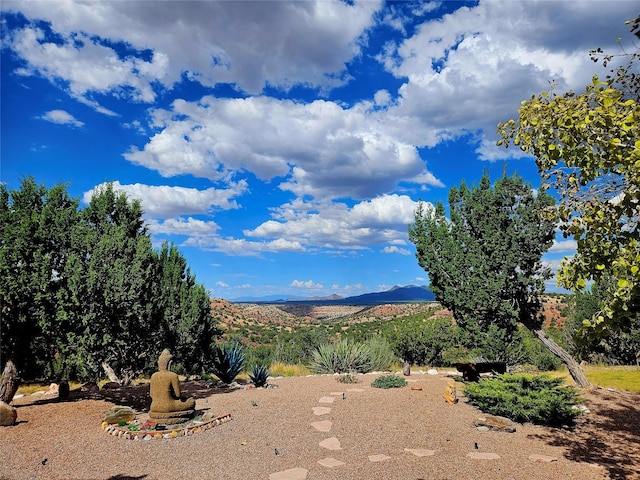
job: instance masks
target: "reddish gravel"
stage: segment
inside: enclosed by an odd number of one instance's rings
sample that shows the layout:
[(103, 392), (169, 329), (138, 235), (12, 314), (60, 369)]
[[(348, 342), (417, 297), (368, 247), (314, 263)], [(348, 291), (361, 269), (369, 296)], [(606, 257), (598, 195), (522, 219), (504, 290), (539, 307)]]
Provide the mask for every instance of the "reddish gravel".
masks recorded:
[[(147, 407), (147, 387), (101, 391), (89, 398), (85, 393), (73, 392), (69, 401), (61, 402), (34, 395), (13, 401), (18, 410), (18, 425), (0, 428), (0, 479), (109, 479), (113, 480), (192, 479), (270, 479), (270, 475), (292, 469), (302, 469), (308, 479), (447, 479), (480, 480), (517, 479), (530, 480), (569, 479), (584, 480), (609, 478), (640, 479), (640, 394), (599, 390), (583, 395), (590, 411), (570, 431), (529, 425), (519, 425), (516, 433), (480, 432), (471, 425), (480, 412), (462, 400), (456, 405), (447, 405), (442, 395), (448, 381), (447, 377), (413, 373), (406, 388), (383, 390), (370, 387), (375, 375), (362, 375), (360, 384), (341, 384), (332, 376), (274, 379), (270, 389), (209, 389), (196, 381), (184, 385), (185, 390), (197, 398), (197, 408), (219, 415), (231, 413), (232, 421), (193, 436), (164, 440), (136, 441), (113, 438), (99, 428), (103, 415), (114, 403), (130, 404), (140, 411)], [(331, 437), (337, 439), (342, 450), (327, 450), (318, 444)], [(498, 459), (472, 459), (468, 453), (494, 453)], [(417, 456), (404, 449), (433, 450), (432, 456)], [(331, 468), (317, 462), (330, 458), (345, 463)], [(542, 455), (556, 459), (550, 463), (532, 460), (531, 455)], [(313, 407), (330, 407), (328, 414), (315, 415)], [(330, 430), (323, 432), (310, 424), (321, 421), (324, 430), (331, 421)], [(334, 403), (319, 402), (322, 397), (335, 397)]]

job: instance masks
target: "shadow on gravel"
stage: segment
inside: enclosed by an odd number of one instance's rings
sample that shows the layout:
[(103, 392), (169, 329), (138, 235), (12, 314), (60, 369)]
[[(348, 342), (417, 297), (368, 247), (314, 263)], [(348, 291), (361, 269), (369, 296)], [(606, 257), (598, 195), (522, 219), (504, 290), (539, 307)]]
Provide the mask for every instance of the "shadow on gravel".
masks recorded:
[(138, 476), (120, 475), (116, 475), (108, 478), (107, 480), (141, 480), (147, 477), (146, 473), (143, 475)]
[(584, 403), (590, 411), (579, 418), (574, 427), (567, 429), (551, 429), (548, 433), (532, 436), (541, 439), (554, 446), (561, 446), (567, 450), (566, 456), (569, 460), (598, 465), (605, 468), (612, 479), (640, 479), (640, 394), (600, 389), (584, 395)]
[[(149, 393), (149, 384), (140, 384), (140, 385), (112, 388), (106, 388), (96, 391), (84, 391), (81, 389), (70, 390), (68, 399), (60, 399), (56, 397), (37, 400), (29, 404), (34, 405), (63, 402), (72, 402), (91, 399), (108, 401), (118, 405), (128, 406), (139, 412), (148, 412), (151, 403), (151, 399)], [(181, 383), (181, 392), (183, 396), (199, 399), (208, 397), (212, 395), (228, 393), (237, 389), (226, 385), (217, 384), (213, 385), (204, 381), (186, 381)], [(15, 407), (19, 408), (20, 404)]]

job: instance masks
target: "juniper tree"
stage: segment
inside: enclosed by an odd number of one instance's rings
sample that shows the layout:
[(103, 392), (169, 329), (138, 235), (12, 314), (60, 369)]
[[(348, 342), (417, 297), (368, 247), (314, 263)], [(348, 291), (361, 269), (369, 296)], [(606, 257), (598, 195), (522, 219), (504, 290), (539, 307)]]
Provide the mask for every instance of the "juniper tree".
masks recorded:
[(415, 214), (415, 220), (409, 229), (409, 239), (415, 244), (418, 263), (429, 275), (431, 289), (440, 303), (451, 310), (458, 325), (477, 338), (488, 334), (499, 335), (502, 342), (509, 341), (517, 332), (518, 324), (522, 324), (530, 330), (555, 354), (562, 359), (579, 385), (589, 384), (581, 369), (571, 356), (544, 333), (540, 313), (545, 280), (551, 277), (550, 269), (542, 264), (541, 257), (552, 244), (554, 236), (554, 223), (541, 214), (541, 210), (554, 204), (553, 198), (542, 192), (537, 193), (517, 175), (502, 176), (492, 188), (489, 176), (485, 173), (478, 184), (470, 188), (464, 183), (449, 190), (449, 219), (441, 201), (432, 209), (421, 202)]

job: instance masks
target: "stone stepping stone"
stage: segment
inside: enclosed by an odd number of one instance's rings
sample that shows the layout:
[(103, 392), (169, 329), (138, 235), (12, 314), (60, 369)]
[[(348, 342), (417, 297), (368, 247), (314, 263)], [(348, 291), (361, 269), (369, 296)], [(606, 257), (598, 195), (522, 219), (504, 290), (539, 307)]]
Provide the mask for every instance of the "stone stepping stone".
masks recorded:
[(483, 460), (490, 460), (502, 458), (497, 454), (493, 453), (477, 452), (472, 452), (468, 454), (467, 453), (467, 457), (474, 459)]
[(376, 455), (369, 455), (368, 457), (370, 462), (380, 462), (385, 461), (391, 459), (391, 457), (383, 454), (378, 454)]
[(361, 392), (365, 391), (365, 389), (359, 388), (350, 388), (346, 391), (351, 392)]
[(327, 420), (328, 421), (320, 421), (311, 423), (311, 424), (315, 429), (319, 431), (326, 432), (330, 431), (332, 427), (332, 422)]
[(331, 396), (324, 396), (326, 397), (322, 397), (319, 399), (319, 403), (323, 403), (328, 404), (334, 403), (335, 399), (335, 397)]
[(283, 471), (270, 474), (269, 477), (270, 480), (303, 480), (307, 478), (308, 470), (301, 468), (294, 468)]
[(339, 441), (336, 437), (332, 437), (327, 439), (326, 439), (319, 443), (319, 446), (329, 450), (342, 450), (342, 448)]
[(313, 407), (313, 413), (318, 416), (327, 414), (331, 412), (331, 408), (327, 407)]
[(550, 463), (556, 461), (558, 461), (558, 458), (556, 457), (538, 454), (532, 454), (527, 457), (531, 460), (546, 463)]
[(435, 451), (433, 450), (421, 449), (415, 449), (405, 448), (404, 451), (407, 452), (411, 453), (416, 456), (420, 457), (431, 456), (435, 455)]
[(319, 464), (326, 467), (331, 468), (333, 468), (338, 466), (345, 465), (345, 462), (340, 461), (336, 459), (329, 457), (318, 461)]
[(330, 395), (335, 396), (342, 396), (344, 392), (331, 392)]

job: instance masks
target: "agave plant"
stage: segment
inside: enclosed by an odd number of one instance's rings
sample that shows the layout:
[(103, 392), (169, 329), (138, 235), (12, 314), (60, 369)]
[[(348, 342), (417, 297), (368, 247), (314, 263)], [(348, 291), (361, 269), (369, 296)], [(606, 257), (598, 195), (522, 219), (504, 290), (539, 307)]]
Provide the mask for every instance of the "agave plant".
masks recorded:
[(233, 382), (236, 377), (242, 370), (245, 358), (244, 347), (241, 343), (235, 343), (231, 345), (214, 346), (212, 365), (212, 371), (222, 382), (229, 384)]
[(270, 373), (266, 365), (255, 365), (251, 367), (251, 371), (248, 375), (251, 381), (255, 387), (262, 387), (267, 384), (268, 378)]

